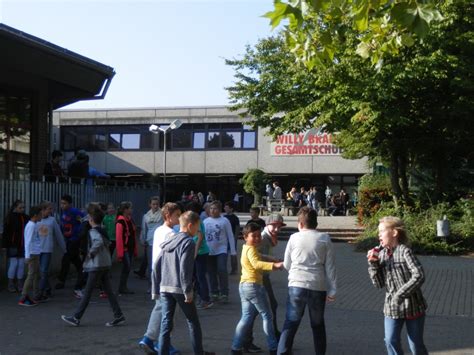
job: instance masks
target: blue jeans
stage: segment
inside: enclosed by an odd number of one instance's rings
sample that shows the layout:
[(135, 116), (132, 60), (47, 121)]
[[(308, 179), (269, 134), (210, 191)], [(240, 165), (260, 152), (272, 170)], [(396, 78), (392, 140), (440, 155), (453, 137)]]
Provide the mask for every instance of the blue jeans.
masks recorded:
[(146, 332), (144, 335), (150, 339), (154, 342), (156, 342), (157, 341), (160, 334), (160, 327), (162, 318), (161, 309), (161, 301), (162, 300), (159, 299), (155, 300), (155, 305), (150, 315), (150, 316)]
[(263, 329), (267, 339), (267, 343), (269, 350), (276, 350), (278, 346), (278, 342), (275, 336), (275, 333), (272, 321), (272, 315), (264, 286), (254, 283), (241, 283), (239, 286), (239, 290), (242, 307), (242, 316), (236, 328), (234, 337), (232, 343), (232, 350), (241, 350), (244, 344), (247, 343), (247, 338), (251, 331), (252, 326), (255, 319), (258, 314), (261, 314), (263, 321)]
[(40, 256), (40, 279), (39, 288), (41, 293), (44, 293), (51, 290), (51, 288), (48, 277), (49, 275), (49, 270), (52, 254), (53, 253), (41, 253)]
[(208, 267), (209, 281), (211, 290), (211, 294), (216, 295), (224, 295), (228, 296), (229, 292), (228, 283), (227, 258), (227, 252), (222, 254), (214, 255), (208, 255)]
[(424, 315), (418, 318), (410, 320), (404, 319), (396, 319), (385, 317), (384, 323), (385, 333), (385, 339), (388, 355), (399, 355), (403, 354), (400, 338), (403, 325), (405, 322), (406, 324), (409, 346), (413, 355), (422, 355), (429, 354), (424, 344), (423, 336), (425, 317)]
[(291, 354), (294, 338), (304, 313), (306, 305), (308, 306), (311, 327), (312, 329), (315, 354), (325, 354), (326, 350), (326, 335), (324, 319), (324, 314), (326, 295), (326, 291), (316, 291), (308, 289), (296, 287), (289, 287), (286, 311), (286, 317), (283, 329), (278, 346), (278, 354)]
[(159, 353), (160, 355), (169, 354), (170, 346), (170, 335), (173, 328), (173, 319), (177, 303), (185, 315), (187, 321), (194, 354), (203, 354), (202, 336), (202, 332), (196, 308), (194, 302), (190, 303), (185, 303), (185, 298), (183, 294), (167, 293), (160, 293), (162, 314), (161, 327), (159, 339), (160, 346)]

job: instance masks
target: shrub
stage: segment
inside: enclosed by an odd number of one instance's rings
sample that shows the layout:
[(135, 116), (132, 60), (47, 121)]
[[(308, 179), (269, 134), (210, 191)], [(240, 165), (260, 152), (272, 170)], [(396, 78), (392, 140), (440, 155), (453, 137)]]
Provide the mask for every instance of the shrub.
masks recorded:
[[(357, 240), (357, 250), (367, 250), (378, 244), (377, 231), (378, 221), (381, 217), (390, 215), (399, 217), (404, 220), (408, 233), (411, 246), (415, 252), (423, 254), (454, 255), (474, 250), (474, 201), (470, 200), (461, 200), (452, 206), (446, 203), (442, 203), (426, 208), (417, 207), (413, 209), (403, 208), (396, 208), (393, 203), (382, 203), (379, 209), (369, 218), (365, 218), (366, 226), (366, 232)], [(450, 237), (444, 240), (436, 236), (436, 221), (445, 215), (450, 222), (451, 228)]]
[(385, 175), (376, 175), (366, 174), (360, 178), (359, 182), (358, 197), (358, 204), (357, 206), (359, 223), (366, 224), (366, 220), (375, 214), (380, 209), (381, 205), (393, 200), (391, 193), (391, 188), (389, 176)]

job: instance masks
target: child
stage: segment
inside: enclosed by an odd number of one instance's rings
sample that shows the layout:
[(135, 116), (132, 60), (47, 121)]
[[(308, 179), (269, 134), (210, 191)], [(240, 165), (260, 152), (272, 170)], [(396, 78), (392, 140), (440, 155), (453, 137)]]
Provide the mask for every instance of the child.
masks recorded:
[(143, 216), (142, 221), (141, 228), (140, 241), (144, 246), (145, 250), (145, 254), (140, 269), (134, 272), (141, 277), (150, 279), (150, 277), (152, 266), (151, 259), (152, 261), (153, 244), (154, 232), (159, 226), (163, 224), (163, 219), (160, 208), (160, 199), (158, 196), (150, 197), (149, 204), (150, 210)]
[[(174, 235), (173, 227), (178, 224), (181, 213), (179, 206), (175, 203), (166, 203), (163, 207), (161, 211), (164, 221), (162, 225), (155, 230), (154, 235), (151, 263), (153, 271), (152, 282), (152, 287), (151, 291), (153, 300), (155, 300), (155, 305), (150, 315), (146, 332), (139, 343), (139, 347), (147, 353), (154, 354), (159, 351), (159, 344), (157, 342), (160, 332), (160, 328), (162, 316), (161, 307), (161, 302), (159, 298), (159, 283), (155, 282), (157, 261), (161, 252), (161, 245), (164, 241), (167, 235)], [(170, 345), (170, 355), (180, 352)]]
[(37, 223), (42, 217), (42, 210), (40, 206), (33, 206), (30, 210), (30, 220), (25, 227), (24, 238), (24, 245), (25, 263), (28, 267), (28, 272), (21, 295), (22, 295), (18, 303), (21, 306), (35, 306), (39, 304), (30, 298), (29, 293), (33, 290), (33, 294), (37, 294), (38, 290), (39, 270), (39, 259), (41, 251), (41, 241), (38, 232)]
[(16, 200), (11, 207), (8, 214), (6, 215), (3, 230), (3, 247), (7, 249), (7, 256), (9, 257), (8, 280), (8, 291), (13, 293), (22, 290), (23, 286), (24, 270), (24, 230), (29, 218), (24, 212), (25, 210), (25, 204), (20, 200)]
[(204, 220), (206, 239), (210, 250), (208, 260), (208, 270), (211, 289), (212, 300), (215, 301), (219, 300), (224, 303), (228, 303), (228, 295), (229, 291), (228, 284), (227, 259), (228, 251), (229, 246), (231, 255), (236, 255), (234, 237), (231, 225), (228, 219), (220, 215), (222, 207), (220, 201), (213, 201), (210, 206), (210, 216)]
[[(282, 227), (287, 226), (284, 222), (281, 214), (273, 214), (268, 217), (266, 226), (261, 234), (261, 242), (258, 248), (263, 261), (280, 261), (272, 256), (272, 250), (278, 243), (278, 235)], [(277, 317), (277, 311), (278, 303), (274, 293), (270, 277), (270, 273), (263, 271), (263, 285), (268, 296), (270, 304), (270, 308), (272, 312), (273, 326), (276, 338), (280, 339), (280, 331), (278, 330)], [(251, 332), (244, 345), (244, 352), (256, 352), (262, 350), (253, 343), (253, 335)], [(253, 329), (253, 325), (252, 323), (251, 329)]]
[(170, 334), (173, 327), (173, 317), (177, 303), (186, 317), (193, 348), (194, 354), (210, 354), (203, 351), (202, 338), (202, 332), (196, 308), (193, 299), (193, 272), (194, 266), (195, 244), (192, 238), (196, 234), (199, 229), (200, 223), (199, 215), (191, 211), (187, 211), (181, 215), (179, 219), (180, 225), (180, 233), (173, 235), (168, 235), (165, 240), (161, 245), (162, 249), (161, 255), (157, 264), (157, 281), (160, 281), (159, 288), (162, 306), (162, 324), (160, 334), (160, 346), (159, 355), (169, 354), (170, 348)]
[(134, 294), (134, 292), (128, 289), (127, 284), (129, 274), (131, 269), (132, 259), (138, 255), (138, 252), (136, 240), (136, 230), (135, 225), (132, 219), (132, 203), (127, 201), (121, 202), (121, 203), (117, 212), (116, 227), (116, 235), (117, 257), (118, 261), (122, 263), (122, 268), (119, 287), (119, 294), (125, 295), (130, 294)]
[(65, 285), (71, 262), (75, 266), (77, 273), (77, 279), (74, 288), (74, 293), (77, 298), (83, 295), (81, 290), (83, 281), (82, 262), (80, 256), (80, 235), (81, 219), (85, 216), (79, 209), (72, 207), (72, 197), (69, 195), (63, 195), (60, 202), (61, 210), (61, 230), (65, 239), (67, 252), (63, 255), (60, 273), (58, 277), (59, 281), (54, 288), (59, 289), (63, 289)]
[(378, 288), (386, 287), (386, 294), (384, 307), (385, 323), (385, 341), (388, 354), (403, 354), (400, 340), (401, 330), (405, 322), (407, 330), (409, 346), (413, 354), (428, 354), (423, 339), (423, 332), (427, 305), (421, 291), (421, 286), (425, 280), (423, 268), (411, 249), (407, 246), (408, 238), (403, 221), (396, 217), (389, 216), (379, 220), (378, 233), (381, 247), (383, 248), (378, 255), (375, 248), (368, 252), (369, 274), (373, 284)]
[(249, 213), (250, 211), (250, 220), (246, 223), (248, 224), (254, 222), (252, 223), (256, 223), (261, 227), (262, 231), (264, 229), (266, 225), (265, 221), (261, 218), (259, 216), (260, 212), (260, 208), (258, 207), (251, 207)]
[[(198, 309), (208, 309), (214, 305), (210, 299), (209, 288), (207, 277), (207, 265), (209, 253), (209, 249), (205, 237), (205, 228), (203, 222), (200, 220), (200, 227), (197, 233), (193, 238), (196, 244), (195, 263), (195, 274), (197, 291), (200, 298), (200, 302), (197, 306)], [(186, 207), (188, 211), (192, 211), (199, 214), (200, 210), (200, 204), (197, 202), (190, 202)]]
[(306, 206), (300, 209), (298, 213), (298, 233), (291, 235), (285, 250), (284, 266), (289, 272), (288, 281), (288, 296), (285, 322), (278, 346), (278, 354), (291, 354), (294, 339), (307, 305), (308, 307), (315, 351), (316, 355), (325, 354), (326, 350), (326, 335), (324, 317), (325, 302), (334, 302), (336, 293), (336, 275), (335, 260), (330, 235), (316, 232), (317, 222), (317, 212)]
[(236, 328), (232, 344), (232, 354), (242, 354), (242, 349), (246, 336), (250, 333), (255, 317), (260, 314), (263, 320), (263, 328), (266, 335), (270, 354), (276, 354), (278, 344), (272, 322), (272, 317), (265, 289), (263, 286), (263, 271), (269, 271), (283, 268), (283, 262), (266, 262), (262, 261), (257, 248), (261, 242), (261, 237), (260, 226), (255, 223), (250, 223), (244, 229), (244, 235), (245, 243), (242, 249), (241, 260), (242, 274), (239, 287), (239, 291), (242, 305), (242, 316)]
[(116, 244), (116, 227), (115, 229), (116, 219), (115, 208), (113, 203), (109, 202), (107, 205), (107, 213), (104, 217), (103, 221), (103, 225), (107, 233), (110, 243), (109, 249), (111, 257), (112, 257), (115, 250)]
[(98, 204), (91, 204), (87, 209), (90, 228), (88, 238), (88, 248), (83, 267), (84, 271), (88, 273), (87, 283), (81, 300), (73, 316), (68, 316), (62, 315), (61, 317), (65, 322), (74, 326), (79, 326), (82, 317), (89, 303), (93, 289), (95, 288), (98, 282), (100, 283), (108, 295), (108, 299), (114, 314), (114, 320), (105, 324), (108, 327), (117, 326), (125, 323), (125, 319), (112, 289), (110, 278), (111, 259), (109, 251), (109, 241), (104, 230), (100, 226), (105, 215)]
[[(234, 237), (234, 248), (237, 249), (237, 240), (240, 234), (240, 221), (234, 212), (234, 205), (233, 201), (229, 201), (224, 204), (224, 210), (225, 212), (224, 217), (228, 219), (231, 224), (232, 229)], [(237, 272), (237, 256), (232, 254), (231, 259), (231, 269), (230, 274), (234, 276)]]
[(35, 301), (42, 302), (47, 301), (51, 295), (51, 286), (48, 278), (50, 265), (55, 241), (57, 242), (61, 249), (62, 255), (66, 254), (66, 245), (62, 234), (60, 228), (55, 219), (52, 215), (53, 211), (53, 204), (48, 201), (44, 201), (41, 205), (42, 211), (42, 218), (38, 223), (38, 227), (41, 243), (40, 266), (40, 282), (39, 286), (40, 292)]

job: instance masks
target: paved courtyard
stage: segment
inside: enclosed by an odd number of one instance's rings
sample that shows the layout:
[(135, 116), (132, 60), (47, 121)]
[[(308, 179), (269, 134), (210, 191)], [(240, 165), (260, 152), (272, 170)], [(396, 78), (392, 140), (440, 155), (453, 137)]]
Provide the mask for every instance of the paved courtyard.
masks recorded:
[[(145, 329), (153, 304), (145, 293), (148, 283), (131, 276), (131, 286), (137, 293), (131, 296), (123, 296), (118, 299), (128, 320), (125, 326), (107, 329), (104, 325), (112, 316), (107, 300), (99, 299), (97, 291), (78, 328), (70, 327), (60, 319), (60, 314), (70, 314), (77, 302), (73, 297), (71, 288), (56, 292), (53, 300), (33, 308), (24, 308), (16, 305), (17, 296), (0, 291), (0, 355), (25, 354), (140, 354), (137, 344)], [(367, 274), (365, 255), (353, 251), (353, 246), (345, 243), (336, 243), (339, 288), (336, 302), (327, 306), (326, 321), (328, 340), (328, 354), (384, 354), (382, 309), (384, 292), (372, 287)], [(474, 302), (473, 293), (474, 259), (461, 257), (440, 257), (420, 256), (427, 278), (423, 290), (429, 306), (425, 332), (426, 344), (431, 354), (474, 354)], [(238, 276), (230, 276), (230, 303), (226, 305), (217, 304), (211, 309), (199, 311), (204, 337), (205, 349), (221, 354), (228, 354), (234, 330), (240, 315), (240, 304), (238, 294)], [(175, 329), (173, 333), (173, 343), (185, 354), (192, 354), (185, 319), (178, 310), (175, 320)], [(294, 352), (298, 355), (313, 354), (311, 331), (307, 315), (297, 335)], [(285, 271), (273, 273), (272, 278), (280, 305), (278, 319), (279, 324), (283, 324), (287, 285)], [(264, 348), (265, 342), (260, 319), (255, 324), (256, 343)], [(287, 242), (281, 241), (274, 254), (282, 255)], [(114, 279), (118, 279), (116, 265)], [(405, 349), (409, 350), (405, 341)]]

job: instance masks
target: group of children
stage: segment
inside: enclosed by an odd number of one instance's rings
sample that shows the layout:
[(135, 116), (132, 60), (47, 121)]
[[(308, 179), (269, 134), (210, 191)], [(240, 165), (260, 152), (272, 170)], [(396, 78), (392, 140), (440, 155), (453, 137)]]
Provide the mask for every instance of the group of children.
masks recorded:
[[(61, 197), (61, 222), (59, 226), (52, 215), (53, 205), (47, 202), (31, 207), (27, 217), (22, 201), (16, 201), (5, 221), (3, 244), (10, 259), (8, 274), (10, 291), (21, 291), (20, 306), (34, 306), (49, 299), (51, 293), (48, 272), (55, 239), (64, 254), (57, 289), (63, 289), (70, 263), (79, 271), (74, 293), (82, 299), (71, 316), (61, 316), (65, 322), (78, 327), (94, 290), (98, 285), (110, 302), (115, 318), (105, 326), (116, 326), (124, 323), (125, 319), (112, 288), (110, 270), (115, 246), (122, 266), (118, 290), (120, 294), (132, 294), (127, 282), (133, 260), (137, 255), (138, 245), (135, 225), (132, 219), (132, 204), (123, 201), (115, 216), (113, 207), (91, 202), (87, 209), (87, 215), (72, 207), (72, 198), (66, 195)], [(235, 331), (231, 346), (232, 354), (262, 351), (253, 342), (253, 322), (260, 313), (270, 354), (291, 354), (294, 338), (306, 308), (308, 307), (316, 354), (324, 354), (326, 350), (326, 335), (324, 319), (325, 303), (335, 301), (336, 289), (336, 273), (333, 247), (328, 234), (317, 232), (317, 212), (313, 209), (304, 206), (298, 213), (298, 232), (291, 236), (286, 247), (283, 260), (272, 255), (272, 249), (278, 244), (278, 232), (285, 225), (280, 214), (271, 214), (266, 222), (259, 218), (258, 209), (251, 209), (251, 218), (243, 230), (244, 244), (240, 255), (241, 274), (239, 286), (242, 314)], [(227, 303), (229, 295), (227, 263), (229, 255), (236, 256), (237, 229), (232, 227), (230, 219), (221, 215), (222, 207), (219, 201), (212, 202), (200, 217), (201, 204), (190, 202), (185, 209), (175, 203), (166, 203), (160, 210), (158, 197), (152, 197), (150, 201), (150, 210), (143, 217), (140, 240), (146, 248), (151, 297), (155, 302), (146, 331), (138, 346), (149, 354), (173, 354), (179, 352), (170, 344), (175, 310), (178, 305), (187, 319), (194, 354), (211, 354), (203, 350), (202, 332), (197, 310), (209, 308), (216, 301)], [(419, 288), (424, 280), (423, 269), (411, 250), (406, 245), (408, 238), (402, 221), (394, 216), (380, 220), (379, 229), (380, 248), (368, 252), (369, 274), (375, 286), (388, 288), (384, 308), (385, 320), (385, 338), (388, 354), (401, 354), (400, 335), (402, 326), (406, 322), (411, 351), (418, 354), (427, 354), (423, 339), (426, 303)], [(278, 304), (272, 288), (270, 271), (284, 269), (289, 272), (288, 295), (285, 320), (281, 334), (277, 326), (276, 312)], [(27, 279), (22, 283), (25, 263), (28, 267)], [(231, 202), (225, 210), (227, 215), (233, 214)]]

